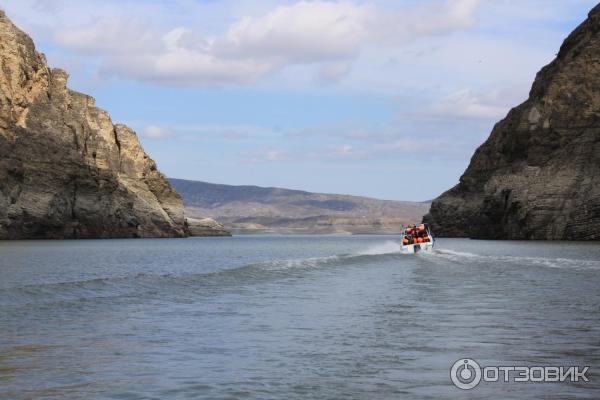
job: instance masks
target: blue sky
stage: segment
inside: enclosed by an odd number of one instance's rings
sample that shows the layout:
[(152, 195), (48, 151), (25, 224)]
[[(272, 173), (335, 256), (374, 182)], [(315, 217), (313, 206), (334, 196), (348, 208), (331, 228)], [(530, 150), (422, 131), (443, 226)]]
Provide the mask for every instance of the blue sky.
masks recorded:
[(493, 126), (512, 107), (525, 100), (536, 72), (553, 58), (565, 37), (585, 18), (595, 1), (434, 0), (414, 1), (258, 1), (131, 0), (125, 1), (7, 0), (1, 6), (13, 21), (33, 37), (39, 50), (45, 53), (51, 67), (62, 67), (70, 73), (70, 88), (95, 96), (98, 105), (109, 111), (115, 123), (126, 123), (137, 131), (145, 148), (167, 176), (221, 183), (287, 187), (312, 191), (351, 194), (401, 200), (424, 200), (433, 198), (456, 184), (476, 147), (486, 139)]

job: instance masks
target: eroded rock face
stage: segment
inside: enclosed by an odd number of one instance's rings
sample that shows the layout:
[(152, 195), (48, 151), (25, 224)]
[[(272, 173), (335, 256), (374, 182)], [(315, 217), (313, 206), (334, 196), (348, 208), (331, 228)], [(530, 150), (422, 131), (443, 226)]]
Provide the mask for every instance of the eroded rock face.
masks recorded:
[(113, 125), (108, 113), (94, 106), (94, 98), (68, 89), (66, 72), (58, 69), (49, 70), (43, 55), (37, 52), (31, 39), (21, 31), (0, 10), (0, 239), (41, 238), (174, 237), (186, 236), (188, 232), (180, 196), (157, 169), (155, 162), (145, 154), (135, 133), (125, 125)]
[(187, 221), (189, 228), (191, 236), (231, 236), (230, 232), (226, 230), (224, 226), (216, 221), (210, 218), (194, 219), (196, 218), (188, 218)]
[(509, 112), (505, 119), (497, 123), (487, 141), (477, 149), (458, 185), (443, 194), (432, 203), (430, 212), (423, 220), (431, 224), (434, 232), (441, 236), (460, 236), (477, 238), (595, 240), (600, 239), (600, 4), (590, 12), (588, 18), (564, 42), (556, 59), (538, 73), (531, 89), (529, 99)]

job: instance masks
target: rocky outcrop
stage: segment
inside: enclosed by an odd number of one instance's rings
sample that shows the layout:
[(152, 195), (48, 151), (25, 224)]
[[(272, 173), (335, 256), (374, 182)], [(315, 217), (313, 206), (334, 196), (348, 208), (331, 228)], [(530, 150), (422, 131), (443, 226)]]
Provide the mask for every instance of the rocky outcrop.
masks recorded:
[(539, 239), (600, 240), (600, 4), (590, 12), (588, 18), (565, 40), (556, 58), (538, 73), (531, 89), (528, 100), (511, 110), (505, 119), (496, 124), (487, 141), (477, 149), (459, 184), (433, 201), (429, 214), (424, 217), (424, 221), (431, 224), (434, 232), (441, 236), (457, 236), (498, 239)]
[(195, 219), (193, 218), (187, 218), (187, 221), (189, 228), (191, 236), (231, 236), (231, 233), (225, 229), (225, 227), (216, 221), (210, 218)]
[(0, 239), (41, 238), (174, 237), (179, 237), (188, 235), (181, 198), (143, 150), (135, 133), (125, 125), (114, 125), (106, 112), (96, 107), (92, 97), (67, 89), (67, 73), (58, 69), (49, 70), (44, 56), (36, 51), (32, 40), (0, 12)]

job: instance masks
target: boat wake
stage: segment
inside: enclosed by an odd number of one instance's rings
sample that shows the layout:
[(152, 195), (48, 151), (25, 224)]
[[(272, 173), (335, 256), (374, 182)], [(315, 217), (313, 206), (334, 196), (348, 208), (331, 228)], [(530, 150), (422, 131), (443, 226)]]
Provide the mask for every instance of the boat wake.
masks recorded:
[(600, 270), (600, 261), (576, 259), (487, 255), (436, 248), (431, 252), (421, 252), (415, 255), (406, 255), (401, 252), (401, 245), (397, 242), (389, 240), (372, 245), (362, 250), (347, 254), (291, 259), (277, 259), (245, 264), (240, 266), (213, 270), (208, 272), (174, 273), (168, 274), (146, 273), (53, 283), (44, 283), (0, 289), (0, 307), (19, 307), (23, 306), (62, 303), (67, 305), (109, 301), (119, 298), (137, 299), (146, 298), (163, 298), (180, 294), (209, 295), (225, 290), (244, 290), (256, 283), (271, 281), (302, 278), (311, 270), (343, 268), (355, 265), (361, 266), (388, 260), (400, 265), (406, 260), (419, 260), (423, 262), (437, 263), (441, 262), (455, 265), (466, 264), (473, 264), (497, 266), (504, 263), (517, 267), (537, 267), (582, 270)]
[(437, 249), (431, 255), (436, 257), (454, 262), (477, 262), (497, 264), (500, 263), (507, 263), (524, 266), (534, 266), (563, 269), (586, 270), (593, 270), (600, 269), (600, 260), (561, 258), (534, 257), (516, 256), (482, 255), (473, 253), (456, 251), (448, 249)]
[(383, 243), (373, 245), (363, 251), (357, 252), (357, 255), (379, 255), (401, 253), (401, 244), (390, 240)]
[(399, 256), (400, 245), (392, 241), (387, 241), (354, 253), (294, 259), (280, 259), (246, 264), (238, 267), (222, 269), (209, 272), (165, 274), (139, 273), (134, 275), (91, 279), (53, 283), (45, 283), (0, 289), (0, 306), (19, 306), (33, 304), (65, 303), (99, 301), (121, 297), (138, 297), (143, 293), (152, 296), (158, 293), (179, 293), (183, 288), (203, 293), (220, 290), (225, 287), (243, 288), (255, 282), (299, 277), (308, 271), (332, 267), (342, 267), (365, 264), (386, 258)]

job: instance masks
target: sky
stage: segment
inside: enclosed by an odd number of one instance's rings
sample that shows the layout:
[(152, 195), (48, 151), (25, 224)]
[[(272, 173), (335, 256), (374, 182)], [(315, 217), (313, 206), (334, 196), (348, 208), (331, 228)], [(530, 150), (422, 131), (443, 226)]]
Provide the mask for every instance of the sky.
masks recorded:
[(550, 0), (297, 1), (137, 0), (1, 0), (0, 6), (8, 16), (34, 39), (38, 50), (45, 54), (50, 66), (68, 70), (70, 88), (93, 96), (98, 106), (109, 111), (114, 123), (125, 123), (137, 131), (144, 148), (167, 176), (218, 183), (284, 187), (319, 192), (360, 195), (386, 199), (420, 201), (432, 199), (456, 184), (476, 148), (487, 139), (494, 124), (505, 116), (509, 109), (525, 100), (537, 71), (554, 58), (563, 40), (582, 21), (596, 2), (585, 0), (554, 1)]

